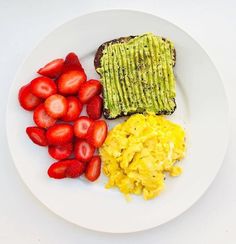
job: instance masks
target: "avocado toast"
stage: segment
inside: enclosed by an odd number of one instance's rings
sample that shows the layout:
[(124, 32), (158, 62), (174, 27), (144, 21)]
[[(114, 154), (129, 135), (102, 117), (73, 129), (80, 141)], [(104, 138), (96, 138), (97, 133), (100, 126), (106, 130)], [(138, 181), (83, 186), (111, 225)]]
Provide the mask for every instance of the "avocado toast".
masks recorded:
[(175, 99), (176, 94), (175, 89), (175, 78), (173, 70), (175, 63), (176, 55), (173, 43), (169, 40), (155, 35), (151, 33), (147, 33), (139, 36), (132, 36), (119, 38), (102, 44), (97, 50), (94, 61), (95, 69), (100, 76), (103, 87), (104, 106), (104, 117), (108, 119), (114, 119), (118, 117), (132, 114), (149, 112), (157, 114), (172, 114), (175, 110), (176, 106)]

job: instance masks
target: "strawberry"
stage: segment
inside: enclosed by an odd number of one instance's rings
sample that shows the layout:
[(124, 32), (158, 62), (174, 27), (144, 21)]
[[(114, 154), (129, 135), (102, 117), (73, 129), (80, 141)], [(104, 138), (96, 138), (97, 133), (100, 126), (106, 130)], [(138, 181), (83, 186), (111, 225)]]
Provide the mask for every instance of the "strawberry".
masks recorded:
[(56, 120), (48, 115), (46, 112), (44, 105), (45, 104), (40, 104), (35, 110), (33, 115), (33, 119), (36, 125), (43, 128), (47, 128), (54, 125), (56, 122)]
[(67, 113), (68, 107), (68, 103), (67, 99), (64, 96), (57, 94), (53, 95), (52, 95), (46, 99), (44, 105), (45, 105), (45, 109), (48, 115), (55, 119), (59, 118), (63, 116)]
[(31, 93), (31, 85), (30, 83), (20, 88), (18, 95), (18, 99), (21, 106), (26, 110), (31, 111), (35, 109), (41, 102), (41, 99), (37, 97)]
[(99, 156), (94, 156), (94, 158), (93, 156), (91, 160), (87, 165), (87, 166), (86, 170), (85, 175), (88, 180), (93, 182), (94, 181), (100, 176), (101, 170), (101, 160)]
[(49, 167), (48, 172), (49, 177), (57, 179), (61, 179), (66, 177), (66, 172), (69, 166), (78, 161), (74, 159), (69, 159), (67, 160), (62, 160), (54, 163)]
[(40, 98), (46, 99), (48, 97), (52, 95), (57, 93), (57, 87), (55, 83), (52, 79), (45, 77), (44, 77), (41, 76), (36, 78), (31, 81), (31, 92), (36, 96)]
[(83, 106), (81, 102), (80, 103), (79, 99), (73, 96), (69, 96), (71, 97), (67, 97), (68, 107), (67, 113), (61, 118), (64, 121), (70, 122), (76, 120), (79, 116), (82, 110)]
[(91, 119), (85, 116), (82, 116), (76, 120), (74, 124), (74, 132), (75, 136), (79, 138), (84, 138), (84, 140), (87, 136), (88, 130), (91, 125), (94, 122)]
[(63, 72), (66, 72), (72, 70), (80, 70), (84, 71), (80, 62), (77, 55), (74, 53), (72, 52), (70, 53), (66, 56), (64, 65)]
[(95, 121), (90, 127), (88, 131), (87, 138), (88, 142), (92, 145), (97, 148), (101, 147), (106, 138), (107, 134), (107, 125), (105, 121), (103, 120), (97, 120), (99, 121)]
[(67, 169), (66, 172), (66, 176), (70, 178), (76, 178), (80, 176), (84, 173), (85, 169), (85, 164), (77, 160), (74, 160), (74, 164), (73, 162)]
[(69, 144), (61, 145), (49, 145), (48, 150), (49, 155), (55, 159), (60, 160), (68, 158), (71, 154), (73, 150), (73, 144), (71, 143), (67, 143)]
[(44, 76), (51, 78), (57, 78), (62, 72), (64, 64), (64, 60), (62, 59), (56, 59), (48, 63), (43, 67), (38, 70), (37, 73)]
[(86, 110), (88, 115), (91, 119), (96, 120), (100, 118), (101, 118), (102, 113), (103, 101), (101, 97), (100, 96), (96, 96), (92, 98), (87, 105)]
[(36, 144), (42, 146), (47, 146), (48, 144), (46, 136), (46, 131), (45, 129), (34, 126), (30, 127), (28, 127), (26, 128), (26, 132), (31, 140)]
[(73, 136), (73, 127), (69, 124), (57, 124), (51, 127), (47, 130), (46, 135), (49, 145), (61, 145), (66, 144), (72, 142)]
[(58, 82), (58, 89), (61, 94), (66, 95), (72, 95), (77, 94), (81, 84), (85, 82), (87, 78), (86, 75), (83, 70), (71, 70), (64, 73), (59, 77)]
[(75, 158), (83, 162), (88, 162), (92, 157), (94, 153), (95, 149), (92, 145), (91, 145), (85, 140), (77, 140), (75, 144), (74, 150)]
[(100, 94), (102, 89), (102, 87), (101, 83), (97, 80), (92, 80), (92, 79), (82, 84), (79, 90), (79, 91), (78, 95), (81, 102), (85, 104), (89, 102), (91, 99), (93, 97)]

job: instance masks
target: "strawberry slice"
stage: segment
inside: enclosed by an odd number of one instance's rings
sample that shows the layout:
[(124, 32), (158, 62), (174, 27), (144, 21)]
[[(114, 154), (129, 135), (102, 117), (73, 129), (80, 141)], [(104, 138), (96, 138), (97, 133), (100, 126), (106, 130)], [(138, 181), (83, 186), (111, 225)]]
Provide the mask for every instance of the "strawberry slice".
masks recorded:
[(101, 118), (103, 105), (103, 101), (101, 97), (100, 96), (96, 96), (92, 98), (87, 105), (86, 110), (88, 115), (91, 119), (96, 120), (100, 118)]
[(84, 71), (78, 57), (75, 53), (72, 52), (70, 53), (66, 56), (64, 65), (63, 72), (66, 72), (72, 70), (80, 70)]
[(69, 144), (61, 145), (49, 145), (48, 150), (49, 155), (55, 159), (60, 160), (68, 158), (71, 154), (73, 150), (73, 144), (71, 143), (67, 143)]
[(45, 109), (44, 104), (40, 104), (35, 110), (33, 115), (33, 119), (36, 125), (43, 128), (47, 128), (54, 125), (56, 122), (56, 120), (47, 114)]
[(57, 94), (53, 95), (51, 95), (51, 96), (47, 98), (44, 104), (45, 104), (45, 109), (48, 115), (55, 119), (59, 118), (63, 116), (67, 113), (68, 107), (68, 103), (67, 99), (64, 96)]
[(58, 80), (58, 89), (61, 94), (66, 95), (72, 95), (77, 94), (81, 84), (85, 82), (87, 78), (86, 75), (83, 70), (71, 70), (62, 74)]
[(91, 160), (87, 165), (87, 166), (86, 170), (85, 175), (88, 180), (94, 182), (92, 181), (98, 180), (96, 179), (100, 176), (101, 170), (101, 160), (99, 156), (94, 156)]
[(76, 160), (67, 168), (66, 172), (66, 176), (70, 178), (76, 178), (80, 176), (84, 173), (86, 166), (85, 168), (85, 164), (77, 160)]
[(81, 102), (85, 104), (89, 102), (93, 97), (100, 94), (102, 89), (102, 87), (101, 83), (97, 80), (90, 80), (82, 84), (79, 90), (79, 91), (78, 95)]
[(88, 130), (91, 125), (94, 122), (91, 119), (85, 116), (82, 116), (76, 120), (74, 124), (74, 132), (75, 136), (79, 138), (84, 138), (84, 140), (87, 136)]
[(35, 78), (31, 82), (31, 92), (36, 96), (40, 98), (46, 99), (48, 97), (52, 95), (57, 93), (57, 87), (55, 83), (52, 79), (45, 77), (41, 77), (43, 76)]
[(75, 158), (83, 162), (88, 162), (92, 157), (94, 153), (95, 149), (92, 145), (91, 145), (85, 140), (77, 140), (75, 144), (74, 150)]
[(62, 59), (56, 59), (52, 61), (47, 64), (43, 67), (38, 70), (37, 73), (41, 75), (46, 76), (50, 78), (57, 78), (62, 72), (64, 64), (64, 60)]
[(73, 159), (70, 159), (66, 160), (62, 160), (54, 163), (49, 167), (48, 172), (49, 177), (53, 178), (58, 179), (66, 178), (66, 172), (69, 166), (78, 161), (78, 160)]
[(97, 148), (101, 147), (105, 140), (107, 135), (107, 130), (108, 130), (106, 122), (103, 120), (97, 120), (99, 121), (95, 121), (90, 127), (88, 131), (87, 138), (88, 142), (92, 145)]
[(30, 127), (28, 127), (26, 128), (26, 132), (30, 139), (36, 144), (42, 146), (47, 146), (48, 144), (46, 136), (46, 131), (45, 129), (34, 126)]
[(18, 95), (18, 99), (21, 106), (26, 110), (31, 111), (35, 109), (41, 102), (41, 99), (37, 97), (31, 93), (31, 85), (30, 83), (20, 88)]
[(71, 97), (67, 97), (68, 107), (67, 113), (61, 118), (63, 121), (70, 122), (76, 120), (79, 116), (82, 110), (83, 106), (81, 102), (80, 103), (79, 99), (73, 96), (69, 96)]
[(46, 135), (49, 145), (61, 145), (66, 144), (72, 142), (73, 136), (73, 127), (69, 124), (57, 124), (51, 127), (47, 130)]

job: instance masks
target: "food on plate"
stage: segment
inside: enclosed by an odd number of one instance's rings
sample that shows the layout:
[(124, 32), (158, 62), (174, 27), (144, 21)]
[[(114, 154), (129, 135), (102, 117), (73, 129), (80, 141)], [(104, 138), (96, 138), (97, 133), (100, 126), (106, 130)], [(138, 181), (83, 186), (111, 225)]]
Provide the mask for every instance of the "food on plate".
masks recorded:
[[(57, 179), (68, 178), (75, 178), (80, 177), (86, 171), (86, 177), (89, 181), (93, 182), (99, 177), (101, 169), (101, 161), (99, 156), (94, 156), (96, 150), (101, 146), (105, 139), (107, 134), (107, 126), (104, 120), (96, 121), (96, 126), (92, 126), (96, 120), (101, 118), (103, 100), (99, 95), (101, 92), (101, 83), (97, 80), (91, 80), (87, 81), (87, 76), (76, 54), (70, 52), (65, 59), (56, 59), (48, 63), (37, 71), (41, 76), (35, 78), (28, 84), (20, 88), (18, 95), (18, 99), (21, 106), (26, 110), (33, 111), (33, 120), (37, 126), (30, 126), (26, 128), (26, 133), (32, 142), (40, 146), (47, 146), (49, 155), (53, 158), (60, 161), (54, 163), (49, 167), (48, 172), (49, 177)], [(84, 107), (90, 117), (80, 115)]]
[(42, 146), (47, 146), (48, 144), (48, 142), (46, 136), (46, 130), (42, 128), (40, 128), (36, 126), (26, 127), (26, 132), (30, 139), (36, 144)]
[(32, 94), (31, 89), (31, 85), (30, 83), (20, 88), (18, 95), (18, 99), (21, 106), (23, 108), (26, 110), (31, 111), (35, 109), (41, 102), (41, 98), (38, 97)]
[(167, 172), (171, 175), (176, 176), (181, 173), (181, 168), (174, 163), (184, 158), (185, 152), (185, 132), (182, 127), (168, 120), (161, 116), (136, 114), (132, 116), (126, 121), (116, 126), (109, 132), (105, 142), (99, 151), (103, 162), (103, 171), (109, 178), (106, 188), (118, 187), (120, 191), (126, 195), (131, 194), (143, 195), (144, 199), (152, 199), (159, 195), (164, 188), (164, 182)]
[(40, 98), (46, 99), (48, 97), (52, 95), (57, 93), (57, 87), (55, 83), (52, 79), (45, 77), (41, 77), (43, 76), (35, 78), (31, 82), (31, 92), (36, 96)]
[(62, 72), (64, 64), (64, 60), (60, 58), (61, 59), (56, 59), (50, 62), (43, 67), (38, 70), (37, 73), (43, 76), (45, 76), (51, 78), (57, 78)]
[(94, 156), (90, 161), (87, 166), (85, 173), (85, 176), (88, 180), (94, 182), (92, 181), (98, 180), (96, 179), (100, 176), (101, 170), (101, 158), (98, 156)]
[(87, 81), (87, 82), (82, 84), (79, 90), (78, 96), (79, 96), (80, 101), (84, 104), (88, 103), (93, 97), (100, 94), (102, 89), (102, 87), (101, 83), (97, 80), (92, 79), (92, 80)]
[(95, 120), (100, 119), (102, 115), (102, 111), (103, 101), (101, 97), (100, 96), (96, 96), (92, 98), (88, 103), (86, 109), (88, 115), (91, 119)]
[(99, 47), (95, 56), (94, 63), (96, 70), (100, 76), (103, 87), (104, 115), (106, 119), (114, 119), (120, 116), (146, 112), (152, 112), (156, 114), (172, 114), (175, 110), (176, 106), (175, 99), (175, 78), (173, 70), (175, 63), (175, 51), (173, 43), (171, 41), (155, 35), (151, 33), (147, 33), (139, 36), (134, 36), (124, 37), (106, 42)]

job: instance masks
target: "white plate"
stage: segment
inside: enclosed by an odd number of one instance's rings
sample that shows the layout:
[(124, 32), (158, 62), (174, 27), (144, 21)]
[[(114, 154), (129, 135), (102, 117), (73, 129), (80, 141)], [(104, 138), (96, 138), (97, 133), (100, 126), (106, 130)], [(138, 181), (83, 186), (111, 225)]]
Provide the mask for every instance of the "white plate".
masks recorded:
[[(11, 88), (7, 111), (7, 134), (11, 153), (18, 171), (23, 180), (35, 196), (46, 206), (56, 214), (73, 223), (86, 228), (99, 231), (117, 233), (133, 232), (148, 229), (164, 223), (181, 214), (200, 198), (215, 177), (222, 163), (226, 148), (228, 137), (228, 110), (226, 98), (223, 86), (215, 67), (203, 49), (186, 33), (171, 23), (152, 15), (135, 11), (121, 10), (113, 10), (94, 13), (79, 17), (62, 25), (44, 38), (32, 52), (21, 67)], [(53, 160), (49, 158), (46, 149), (35, 145), (27, 138), (25, 131), (26, 127), (33, 124), (31, 113), (22, 110), (18, 104), (17, 95), (20, 87), (35, 77), (34, 71), (49, 61), (58, 57), (64, 57), (68, 52), (73, 51), (79, 55), (89, 78), (98, 78), (93, 66), (93, 59), (96, 50), (101, 43), (118, 37), (141, 34), (145, 32), (152, 32), (158, 35), (169, 38), (174, 42), (177, 53), (177, 63), (175, 69), (177, 80), (177, 109), (174, 115), (169, 118), (180, 123), (187, 129), (187, 144), (188, 148), (186, 158), (181, 164), (185, 170), (181, 177), (167, 179), (165, 191), (155, 200), (145, 201), (140, 197), (135, 197), (129, 204), (117, 190), (104, 190), (105, 177), (101, 177), (98, 182), (91, 184), (83, 180), (74, 179), (58, 180), (49, 179), (46, 172), (50, 164)]]

